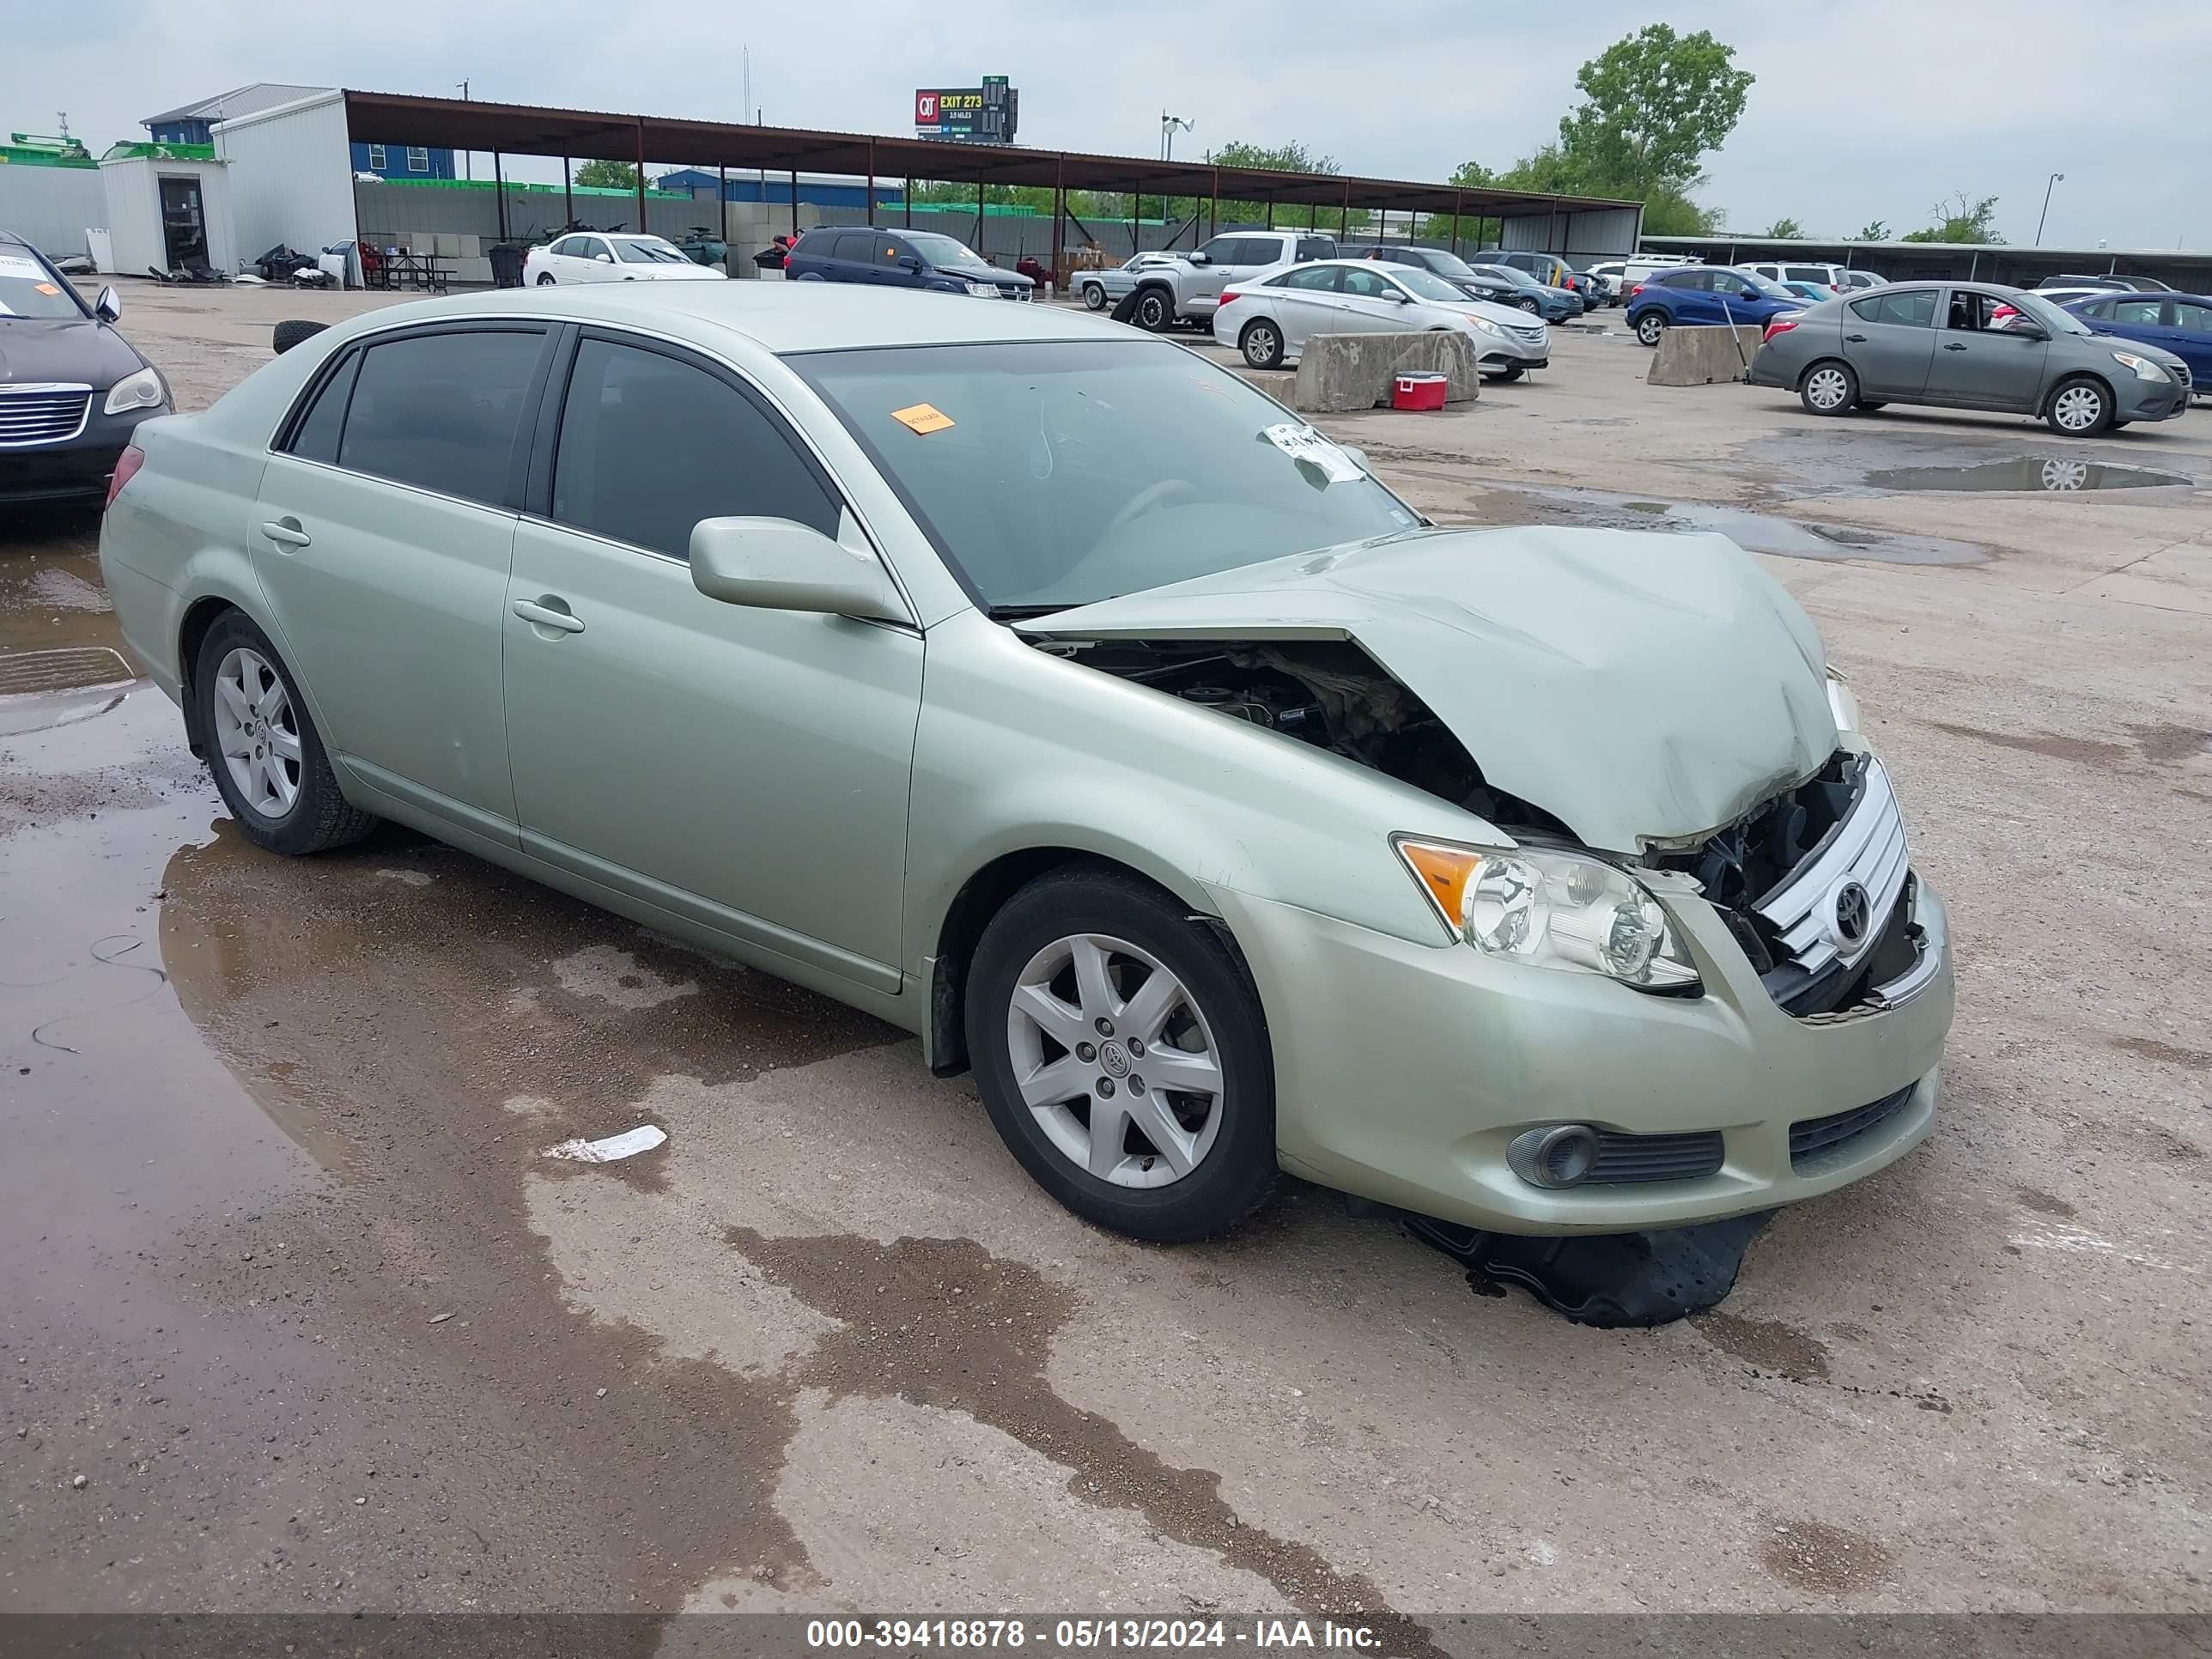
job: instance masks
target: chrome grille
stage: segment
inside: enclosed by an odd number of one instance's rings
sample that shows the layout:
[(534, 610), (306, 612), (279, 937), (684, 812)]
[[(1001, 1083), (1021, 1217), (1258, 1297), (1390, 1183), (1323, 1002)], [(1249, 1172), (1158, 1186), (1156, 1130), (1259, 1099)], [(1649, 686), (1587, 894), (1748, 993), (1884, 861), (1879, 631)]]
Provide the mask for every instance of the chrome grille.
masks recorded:
[(14, 447), (67, 441), (82, 434), (88, 418), (92, 389), (83, 385), (49, 383), (0, 385), (0, 447)]
[(1546, 342), (1547, 331), (1543, 327), (1522, 327), (1508, 325), (1508, 331), (1524, 343), (1540, 345)]
[[(1756, 907), (1775, 929), (1790, 959), (1807, 972), (1818, 972), (1839, 959), (1848, 965), (1860, 960), (1881, 938), (1908, 877), (1908, 856), (1903, 823), (1884, 768), (1870, 756), (1866, 761), (1859, 793), (1849, 815), (1832, 830), (1821, 847)], [(1871, 900), (1863, 931), (1857, 941), (1846, 945), (1833, 925), (1835, 896), (1846, 883), (1856, 881)]]

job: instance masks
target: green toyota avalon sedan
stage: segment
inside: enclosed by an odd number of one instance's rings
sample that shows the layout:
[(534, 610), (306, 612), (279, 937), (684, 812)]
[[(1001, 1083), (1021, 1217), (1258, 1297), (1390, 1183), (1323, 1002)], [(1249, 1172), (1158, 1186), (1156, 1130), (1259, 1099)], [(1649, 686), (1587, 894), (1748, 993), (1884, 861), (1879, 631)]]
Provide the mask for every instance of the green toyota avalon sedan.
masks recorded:
[(128, 646), (171, 698), (243, 833), (275, 854), (317, 854), (392, 818), (642, 923), (815, 988), (915, 1032), (933, 1071), (967, 1069), (1012, 1156), (1071, 1210), (1135, 1237), (1185, 1240), (1237, 1224), (1283, 1170), (1420, 1214), (1515, 1233), (1612, 1232), (1720, 1218), (1814, 1195), (1881, 1169), (1928, 1133), (1954, 999), (1942, 903), (1912, 867), (1893, 787), (1807, 617), (1748, 555), (1714, 535), (1431, 527), (1367, 471), (1364, 460), (1189, 349), (1077, 313), (839, 286), (732, 283), (500, 292), (384, 308), (312, 336), (204, 411), (142, 424), (110, 496), (100, 556)]

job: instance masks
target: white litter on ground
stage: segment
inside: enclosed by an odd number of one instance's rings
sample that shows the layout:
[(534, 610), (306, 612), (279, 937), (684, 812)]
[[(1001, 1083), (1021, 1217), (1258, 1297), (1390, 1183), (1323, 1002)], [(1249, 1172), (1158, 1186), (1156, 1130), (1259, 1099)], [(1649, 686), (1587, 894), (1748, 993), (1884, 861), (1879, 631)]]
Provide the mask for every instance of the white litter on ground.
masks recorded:
[(547, 1150), (544, 1157), (588, 1163), (605, 1163), (621, 1160), (656, 1148), (666, 1141), (665, 1133), (657, 1126), (646, 1124), (618, 1134), (595, 1140), (574, 1139)]

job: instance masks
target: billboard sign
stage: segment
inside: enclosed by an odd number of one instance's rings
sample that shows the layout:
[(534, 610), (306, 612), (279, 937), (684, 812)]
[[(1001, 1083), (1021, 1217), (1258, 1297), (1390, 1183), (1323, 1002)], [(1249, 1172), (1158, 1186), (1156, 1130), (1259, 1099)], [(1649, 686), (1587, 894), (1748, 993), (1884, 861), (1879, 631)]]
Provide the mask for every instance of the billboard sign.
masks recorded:
[(1017, 123), (1018, 97), (1005, 76), (986, 76), (979, 87), (918, 88), (914, 94), (914, 123), (917, 135), (976, 143), (1012, 143)]

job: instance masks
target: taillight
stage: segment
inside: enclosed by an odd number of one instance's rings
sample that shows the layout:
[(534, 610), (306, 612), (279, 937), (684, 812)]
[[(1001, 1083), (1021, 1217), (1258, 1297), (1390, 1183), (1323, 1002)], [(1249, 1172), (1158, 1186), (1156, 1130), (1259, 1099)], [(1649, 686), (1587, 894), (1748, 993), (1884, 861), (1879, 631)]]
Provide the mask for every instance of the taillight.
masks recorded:
[(1799, 325), (1795, 319), (1777, 319), (1767, 325), (1762, 334), (1762, 343), (1770, 342), (1779, 334), (1793, 329)]
[(105, 505), (111, 507), (121, 490), (140, 468), (145, 458), (143, 451), (133, 443), (124, 450), (109, 480)]
[(1225, 290), (1219, 295), (1218, 305), (1224, 307), (1237, 301), (1242, 297), (1240, 294), (1234, 290)]

